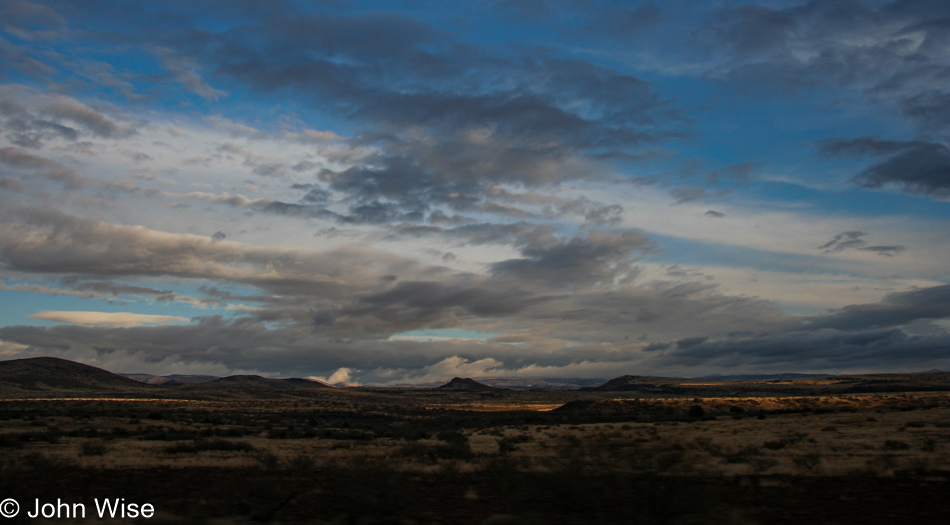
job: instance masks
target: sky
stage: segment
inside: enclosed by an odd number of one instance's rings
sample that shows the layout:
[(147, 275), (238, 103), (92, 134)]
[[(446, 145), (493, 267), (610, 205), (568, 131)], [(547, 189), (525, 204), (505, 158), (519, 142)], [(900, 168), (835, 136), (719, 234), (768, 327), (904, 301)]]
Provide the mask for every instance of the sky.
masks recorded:
[(0, 1), (0, 359), (55, 356), (125, 373), (297, 376), (371, 385), (423, 383), (461, 377), (610, 378), (625, 374), (699, 377), (718, 374), (911, 372), (950, 368), (950, 15), (945, 0), (630, 2), (556, 0), (392, 1), (63, 1)]

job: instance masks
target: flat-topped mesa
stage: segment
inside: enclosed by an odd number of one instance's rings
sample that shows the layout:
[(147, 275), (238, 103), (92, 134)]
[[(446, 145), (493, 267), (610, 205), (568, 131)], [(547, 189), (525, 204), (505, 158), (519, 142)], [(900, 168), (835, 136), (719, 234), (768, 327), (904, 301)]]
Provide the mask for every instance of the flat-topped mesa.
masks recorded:
[(488, 392), (502, 390), (498, 388), (489, 386), (478, 382), (470, 378), (463, 378), (455, 377), (448, 383), (437, 388), (438, 390), (447, 391), (472, 392)]

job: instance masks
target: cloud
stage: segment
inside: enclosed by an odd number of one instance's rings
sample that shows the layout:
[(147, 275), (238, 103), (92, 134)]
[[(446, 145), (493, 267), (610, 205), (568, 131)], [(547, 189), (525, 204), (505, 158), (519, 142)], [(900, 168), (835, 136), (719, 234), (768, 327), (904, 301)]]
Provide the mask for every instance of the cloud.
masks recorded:
[(920, 141), (903, 141), (883, 140), (873, 136), (868, 136), (851, 139), (830, 139), (820, 142), (820, 148), (823, 153), (836, 156), (858, 156), (887, 157), (862, 171), (851, 180), (861, 187), (876, 189), (891, 184), (896, 185), (906, 192), (940, 198), (950, 198), (950, 147), (943, 143)]
[(698, 29), (693, 31), (691, 40), (697, 55), (707, 57), (712, 75), (768, 84), (781, 83), (792, 86), (838, 86), (861, 89), (868, 100), (878, 104), (895, 105), (923, 131), (945, 131), (948, 120), (941, 115), (947, 115), (950, 97), (945, 80), (945, 72), (950, 62), (944, 48), (950, 35), (945, 21), (934, 19), (933, 14), (941, 5), (940, 0), (924, 0), (913, 2), (886, 2), (874, 5), (851, 2), (810, 2), (785, 6), (747, 5), (715, 9)]
[(228, 95), (227, 91), (216, 89), (207, 84), (197, 71), (197, 67), (191, 59), (175, 54), (172, 50), (165, 48), (158, 48), (158, 56), (160, 57), (162, 64), (174, 77), (181, 84), (189, 91), (198, 95), (207, 100), (216, 102), (221, 98)]
[(311, 376), (308, 379), (316, 380), (326, 384), (335, 385), (341, 384), (350, 385), (359, 384), (352, 382), (352, 375), (355, 370), (345, 367), (341, 367), (334, 372), (328, 377)]
[(63, 38), (68, 32), (68, 25), (66, 19), (48, 6), (25, 1), (5, 2), (0, 9), (0, 17), (3, 21), (3, 29), (8, 32), (26, 40), (41, 40)]
[(414, 374), (405, 379), (412, 383), (420, 383), (449, 380), (455, 377), (484, 377), (494, 375), (501, 375), (504, 363), (491, 358), (486, 358), (473, 361), (457, 356), (451, 356), (431, 365), (424, 366), (418, 374)]
[(14, 85), (0, 85), (0, 117), (11, 142), (25, 148), (40, 149), (48, 142), (58, 140), (76, 142), (84, 137), (113, 138), (130, 138), (138, 132), (130, 124), (118, 122), (104, 113), (68, 96), (43, 94), (26, 87)]
[(63, 165), (49, 159), (31, 154), (20, 148), (5, 147), (0, 149), (0, 161), (7, 165), (18, 169), (29, 170), (38, 175), (55, 181), (64, 183), (71, 187), (78, 187), (84, 185), (87, 181), (72, 168)]
[(696, 187), (692, 187), (680, 186), (670, 191), (670, 193), (676, 200), (675, 204), (678, 204), (706, 198), (708, 195), (704, 188)]
[(950, 284), (888, 294), (880, 302), (851, 305), (827, 314), (805, 317), (797, 325), (753, 335), (738, 333), (715, 337), (697, 336), (670, 342), (656, 342), (646, 345), (643, 350), (650, 353), (653, 366), (711, 367), (720, 369), (823, 371), (837, 374), (841, 370), (886, 370), (921, 371), (936, 362), (945, 367), (950, 361), (950, 330), (930, 321), (950, 318)]
[[(42, 88), (0, 85), (0, 265), (5, 293), (37, 293), (147, 305), (187, 304), (211, 314), (185, 324), (15, 326), (16, 317), (0, 330), (8, 348), (145, 368), (147, 363), (333, 377), (383, 383), (466, 374), (608, 374), (617, 370), (676, 370), (678, 354), (692, 367), (737, 366), (758, 346), (765, 366), (781, 366), (798, 351), (807, 367), (859, 361), (824, 357), (803, 345), (826, 343), (844, 357), (879, 348), (884, 363), (893, 363), (900, 343), (930, 349), (939, 357), (940, 321), (923, 327), (942, 312), (937, 299), (881, 292), (931, 284), (941, 250), (929, 203), (896, 220), (886, 205), (872, 211), (878, 218), (846, 219), (869, 192), (846, 192), (832, 214), (826, 189), (802, 181), (828, 175), (800, 159), (788, 170), (789, 144), (755, 135), (759, 117), (821, 118), (827, 132), (846, 137), (859, 124), (873, 130), (902, 129), (899, 141), (875, 137), (833, 138), (818, 143), (823, 153), (863, 163), (849, 173), (854, 185), (946, 197), (947, 31), (927, 2), (714, 4), (683, 10), (660, 3), (492, 2), (495, 12), (461, 4), (450, 9), (374, 10), (289, 2), (169, 3), (160, 15), (147, 4), (126, 3), (99, 10), (94, 3), (60, 12), (10, 1), (0, 9), (23, 9), (0, 22), (21, 32), (0, 40), (0, 57), (14, 75)], [(425, 342), (399, 335), (415, 329), (463, 329), (498, 335), (486, 340)], [(724, 213), (689, 203), (727, 195), (730, 228), (716, 228)], [(864, 303), (818, 315), (828, 304)], [(867, 104), (887, 106), (865, 121)], [(491, 39), (470, 29), (496, 27)], [(875, 202), (905, 202), (882, 192)], [(818, 128), (796, 127), (799, 140)], [(755, 161), (767, 143), (778, 149)], [(806, 302), (811, 314), (791, 315)], [(845, 283), (863, 286), (843, 294)]]
[(648, 253), (655, 250), (654, 242), (641, 232), (634, 230), (611, 232), (593, 229), (585, 234), (578, 234), (569, 239), (560, 239), (542, 230), (535, 230), (533, 237), (521, 250), (523, 258), (497, 262), (491, 265), (492, 274), (510, 276), (530, 282), (560, 283), (567, 286), (586, 285), (599, 282), (609, 283), (618, 277), (630, 277), (632, 272), (633, 252)]
[[(261, 93), (289, 93), (365, 128), (368, 132), (345, 140), (352, 145), (374, 142), (383, 153), (377, 158), (352, 168), (322, 172), (331, 187), (365, 203), (385, 197), (397, 201), (405, 212), (424, 202), (444, 202), (452, 194), (478, 198), (485, 182), (517, 183), (534, 186), (593, 176), (586, 164), (663, 139), (685, 125), (672, 104), (660, 98), (648, 82), (586, 61), (561, 58), (539, 52), (513, 57), (453, 41), (449, 35), (419, 21), (398, 15), (378, 13), (359, 16), (335, 16), (296, 12), (291, 16), (275, 14), (243, 27), (240, 35), (231, 32), (207, 33), (197, 42), (186, 39), (165, 44), (179, 54)], [(287, 136), (321, 142), (339, 140), (339, 136), (306, 132)], [(263, 49), (251, 42), (266, 42)]]
[(43, 311), (30, 315), (29, 318), (65, 323), (87, 325), (134, 326), (146, 324), (164, 324), (188, 322), (189, 318), (165, 315), (155, 315), (137, 314), (125, 312), (68, 311)]
[(72, 122), (81, 126), (98, 136), (105, 138), (110, 138), (129, 135), (135, 133), (132, 128), (118, 123), (104, 114), (72, 98), (61, 96), (52, 98), (52, 102), (41, 110), (50, 116)]
[(686, 367), (714, 367), (724, 369), (769, 370), (836, 373), (840, 370), (863, 370), (922, 371), (935, 362), (943, 366), (950, 362), (950, 335), (945, 333), (925, 336), (911, 336), (899, 329), (852, 332), (829, 330), (778, 333), (748, 338), (734, 338), (708, 341), (683, 349), (678, 349), (662, 356), (659, 361)]
[(868, 246), (866, 241), (863, 239), (867, 234), (861, 231), (846, 231), (833, 237), (830, 241), (817, 248), (824, 253), (836, 253), (848, 250), (855, 250), (872, 252), (884, 256), (893, 256), (905, 250), (904, 246), (900, 245), (882, 245)]
[(387, 334), (428, 327), (451, 327), (459, 324), (459, 319), (472, 316), (484, 318), (512, 316), (552, 299), (552, 297), (537, 295), (517, 287), (501, 287), (481, 278), (471, 283), (454, 284), (449, 282), (421, 281), (399, 282), (389, 290), (364, 296), (354, 305), (338, 312), (336, 325), (346, 322), (346, 318), (354, 318), (368, 327), (380, 323)]
[(950, 285), (941, 285), (921, 289), (887, 294), (880, 302), (847, 306), (836, 312), (827, 315), (813, 317), (806, 320), (806, 325), (814, 329), (827, 328), (842, 330), (856, 330), (872, 328), (883, 328), (899, 326), (921, 319), (942, 319), (950, 317)]
[(202, 236), (165, 233), (138, 226), (121, 226), (94, 219), (81, 219), (50, 210), (28, 209), (4, 210), (0, 234), (0, 259), (8, 268), (40, 273), (109, 275), (172, 276), (230, 280), (290, 293), (332, 293), (358, 290), (361, 281), (375, 282), (377, 270), (370, 271), (357, 281), (352, 277), (372, 268), (386, 268), (391, 275), (424, 268), (404, 259), (370, 248), (350, 247), (322, 253), (283, 248), (257, 247)]

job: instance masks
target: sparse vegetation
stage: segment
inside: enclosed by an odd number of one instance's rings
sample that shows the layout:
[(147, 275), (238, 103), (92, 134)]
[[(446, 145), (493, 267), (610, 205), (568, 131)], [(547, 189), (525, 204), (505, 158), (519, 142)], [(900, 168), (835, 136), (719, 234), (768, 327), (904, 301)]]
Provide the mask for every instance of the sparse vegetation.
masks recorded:
[[(950, 425), (950, 394), (719, 398), (580, 393), (531, 392), (483, 397), (481, 392), (372, 392), (328, 390), (315, 397), (155, 400), (0, 401), (0, 492), (13, 495), (46, 494), (71, 486), (76, 498), (96, 488), (127, 497), (157, 492), (162, 511), (184, 519), (238, 515), (259, 522), (380, 523), (386, 518), (426, 524), (436, 511), (442, 523), (480, 523), (492, 515), (508, 515), (525, 523), (664, 523), (735, 522), (735, 512), (753, 497), (764, 516), (800, 516), (800, 509), (847, 504), (824, 495), (857, 490), (901, 492), (903, 479), (913, 478), (914, 491), (902, 492), (903, 511), (915, 516), (914, 498), (945, 493), (950, 460), (946, 430)], [(780, 489), (789, 482), (797, 487), (792, 499)]]

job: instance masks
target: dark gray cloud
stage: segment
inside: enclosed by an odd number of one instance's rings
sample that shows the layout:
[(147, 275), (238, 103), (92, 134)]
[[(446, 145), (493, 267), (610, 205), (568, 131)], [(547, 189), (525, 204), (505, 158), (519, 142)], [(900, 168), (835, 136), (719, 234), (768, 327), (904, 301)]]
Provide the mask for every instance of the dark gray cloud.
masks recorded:
[(703, 214), (707, 216), (715, 218), (722, 218), (726, 216), (724, 213), (713, 210), (709, 210)]
[(295, 93), (324, 110), (365, 127), (350, 143), (375, 145), (384, 151), (379, 157), (342, 171), (324, 170), (320, 176), (333, 190), (359, 203), (351, 213), (353, 220), (371, 222), (397, 213), (380, 209), (394, 202), (402, 215), (428, 212), (433, 204), (446, 204), (456, 210), (513, 213), (483, 199), (487, 184), (551, 185), (565, 180), (592, 177), (596, 172), (576, 159), (597, 159), (638, 149), (642, 146), (680, 133), (685, 124), (674, 107), (655, 93), (649, 82), (582, 60), (561, 58), (539, 51), (512, 56), (506, 51), (478, 50), (416, 20), (385, 12), (354, 17), (295, 12), (291, 17), (278, 14), (241, 27), (239, 31), (189, 33), (165, 40), (162, 45), (197, 62), (217, 77), (239, 82), (265, 93)]
[(661, 362), (689, 367), (713, 367), (722, 368), (743, 367), (759, 370), (837, 371), (872, 366), (881, 369), (912, 369), (928, 366), (920, 363), (950, 362), (950, 331), (936, 325), (929, 325), (930, 321), (950, 318), (950, 284), (888, 294), (879, 302), (848, 306), (827, 314), (809, 317), (795, 325), (786, 325), (784, 330), (766, 330), (756, 335), (740, 334), (716, 337), (696, 336), (673, 342), (659, 342), (648, 345), (644, 350), (651, 352), (664, 351)]
[(99, 111), (68, 97), (56, 97), (46, 106), (41, 111), (51, 117), (72, 122), (86, 129), (94, 135), (105, 138), (111, 138), (119, 136), (127, 136), (133, 134), (134, 130), (118, 123), (103, 113)]
[[(904, 113), (918, 122), (925, 132), (946, 134), (950, 125), (950, 92), (933, 89), (909, 96), (901, 100), (901, 107)], [(946, 32), (950, 33), (950, 28), (946, 28)]]
[(950, 335), (944, 333), (922, 336), (908, 334), (898, 329), (849, 332), (829, 330), (778, 333), (748, 338), (734, 338), (705, 341), (687, 348), (679, 348), (664, 355), (661, 360), (666, 363), (689, 367), (742, 368), (757, 370), (795, 370), (803, 372), (821, 372), (836, 373), (843, 369), (864, 369), (870, 362), (878, 369), (921, 371), (932, 363), (950, 363)]
[(634, 265), (638, 257), (658, 251), (656, 243), (642, 232), (634, 229), (610, 230), (591, 229), (572, 236), (558, 235), (555, 226), (527, 221), (506, 224), (484, 223), (463, 225), (450, 228), (434, 225), (403, 225), (392, 228), (391, 239), (403, 236), (422, 237), (439, 236), (459, 245), (477, 245), (492, 244), (513, 246), (520, 251), (521, 257), (492, 263), (489, 269), (497, 278), (516, 279), (527, 284), (573, 288), (612, 283), (615, 278), (630, 280), (637, 274)]
[(551, 297), (538, 296), (517, 287), (499, 290), (484, 286), (460, 286), (449, 283), (429, 281), (398, 282), (391, 290), (362, 297), (357, 306), (342, 312), (346, 315), (371, 315), (376, 318), (403, 327), (414, 328), (441, 324), (439, 320), (460, 315), (473, 315), (481, 317), (507, 316), (519, 313), (534, 304), (550, 300)]
[(699, 53), (705, 53), (716, 65), (711, 73), (760, 82), (818, 86), (831, 84), (861, 89), (868, 98), (882, 104), (895, 104), (924, 131), (946, 132), (948, 120), (940, 117), (950, 111), (950, 94), (946, 82), (950, 60), (945, 51), (950, 35), (950, 22), (934, 14), (946, 7), (941, 0), (897, 1), (872, 5), (868, 3), (812, 0), (804, 3), (783, 7), (746, 5), (716, 9), (701, 28), (693, 33), (694, 44)]
[(24, 188), (21, 183), (13, 179), (7, 178), (0, 178), (0, 188), (9, 191), (20, 191)]
[(612, 232), (593, 230), (585, 234), (580, 233), (569, 239), (559, 238), (542, 231), (535, 231), (535, 236), (521, 248), (523, 258), (501, 261), (490, 265), (493, 275), (504, 275), (531, 282), (557, 283), (564, 287), (587, 286), (596, 283), (611, 284), (616, 277), (631, 278), (636, 274), (632, 267), (635, 253), (643, 254), (656, 250), (654, 241), (639, 231), (631, 230)]
[(824, 253), (835, 253), (847, 250), (856, 250), (872, 252), (884, 256), (893, 256), (905, 250), (905, 247), (901, 245), (878, 245), (868, 246), (868, 242), (863, 239), (867, 234), (861, 231), (846, 231), (833, 237), (830, 241), (817, 248)]
[(681, 339), (675, 342), (676, 347), (678, 350), (683, 349), (687, 349), (692, 348), (708, 340), (710, 338), (703, 336), (695, 337)]
[(860, 186), (868, 188), (879, 188), (889, 184), (896, 184), (907, 192), (942, 198), (950, 197), (950, 148), (943, 144), (930, 144), (923, 147), (914, 147), (906, 149), (886, 160), (864, 170), (852, 180)]
[(62, 139), (73, 143), (83, 137), (116, 138), (126, 137), (136, 134), (132, 126), (118, 122), (100, 111), (69, 97), (40, 95), (28, 89), (17, 86), (0, 86), (0, 118), (8, 138), (11, 142), (24, 148), (39, 149), (47, 142), (53, 139)]
[(0, 149), (0, 162), (18, 170), (26, 170), (36, 175), (63, 183), (71, 187), (78, 187), (84, 185), (87, 181), (72, 168), (63, 165), (57, 162), (27, 152), (19, 148), (7, 147)]
[(885, 158), (863, 170), (851, 180), (856, 184), (866, 188), (879, 188), (892, 184), (896, 185), (906, 192), (941, 198), (950, 197), (950, 147), (943, 143), (922, 141), (903, 141), (883, 140), (876, 137), (860, 137), (853, 139), (830, 139), (820, 143), (821, 150), (824, 154), (839, 156), (845, 155), (881, 157)]
[(950, 285), (942, 285), (910, 291), (890, 293), (880, 302), (847, 306), (836, 312), (827, 315), (808, 318), (805, 325), (812, 329), (830, 328), (838, 330), (861, 330), (875, 328), (897, 327), (922, 319), (944, 319), (950, 317)]
[(67, 20), (48, 6), (24, 1), (13, 1), (4, 3), (0, 8), (0, 17), (3, 21), (4, 30), (26, 40), (56, 38), (64, 36), (67, 30)]
[[(93, 219), (81, 219), (55, 211), (17, 208), (0, 210), (4, 222), (0, 226), (0, 264), (9, 269), (49, 274), (123, 276), (171, 276), (208, 279), (252, 285), (281, 295), (311, 295), (317, 298), (339, 298), (376, 286), (376, 275), (384, 269), (386, 274), (413, 275), (428, 272), (436, 276), (440, 271), (372, 249), (354, 247), (324, 253), (254, 247), (203, 236), (170, 234), (141, 227), (120, 226)], [(366, 272), (361, 279), (340, 278), (350, 272)], [(44, 243), (32, 242), (41, 235)]]

